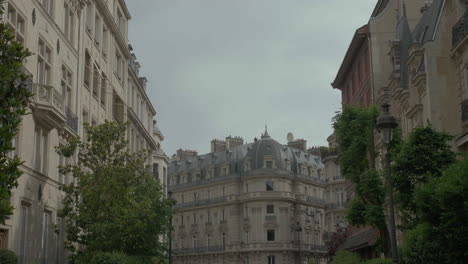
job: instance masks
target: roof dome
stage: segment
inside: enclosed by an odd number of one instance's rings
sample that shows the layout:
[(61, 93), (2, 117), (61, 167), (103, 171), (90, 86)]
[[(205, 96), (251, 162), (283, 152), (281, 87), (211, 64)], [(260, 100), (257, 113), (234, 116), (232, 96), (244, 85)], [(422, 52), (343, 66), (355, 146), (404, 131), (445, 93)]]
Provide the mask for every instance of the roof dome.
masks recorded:
[(275, 140), (268, 136), (268, 133), (267, 136), (263, 135), (261, 139), (253, 143), (247, 154), (247, 159), (250, 159), (251, 163), (252, 169), (258, 169), (264, 167), (264, 162), (266, 158), (271, 158), (275, 163), (275, 167), (284, 169), (285, 167), (284, 160), (288, 157), (283, 154), (284, 152), (283, 147), (286, 151), (288, 149), (286, 148)]

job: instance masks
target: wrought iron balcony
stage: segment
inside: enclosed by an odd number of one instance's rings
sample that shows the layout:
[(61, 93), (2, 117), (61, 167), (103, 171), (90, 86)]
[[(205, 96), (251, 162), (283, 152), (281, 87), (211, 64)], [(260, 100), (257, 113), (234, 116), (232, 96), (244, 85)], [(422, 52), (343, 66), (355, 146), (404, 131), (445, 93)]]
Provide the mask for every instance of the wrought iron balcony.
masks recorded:
[(462, 121), (464, 122), (468, 121), (468, 99), (466, 99), (462, 102), (461, 107), (462, 105)]
[(452, 47), (454, 47), (458, 45), (468, 34), (468, 12), (465, 12), (461, 18), (458, 21), (452, 28)]
[(191, 248), (177, 249), (173, 249), (174, 254), (178, 255), (189, 254), (199, 253), (210, 252), (218, 252), (223, 251), (223, 247), (221, 246), (212, 246), (208, 247), (199, 247)]
[(78, 133), (78, 118), (76, 114), (67, 107), (65, 107), (66, 122), (68, 126), (69, 127), (76, 133)]

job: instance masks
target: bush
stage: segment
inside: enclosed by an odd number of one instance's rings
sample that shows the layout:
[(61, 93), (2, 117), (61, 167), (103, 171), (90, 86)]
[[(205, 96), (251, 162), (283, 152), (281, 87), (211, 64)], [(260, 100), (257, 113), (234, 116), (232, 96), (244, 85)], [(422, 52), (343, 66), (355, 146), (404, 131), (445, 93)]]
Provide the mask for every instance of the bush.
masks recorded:
[(82, 252), (74, 257), (73, 263), (76, 264), (149, 264), (152, 262), (147, 260), (146, 261), (142, 258), (134, 256), (130, 256), (123, 253), (117, 252)]
[(15, 253), (9, 250), (5, 249), (0, 249), (0, 263), (5, 264), (17, 264), (18, 262), (18, 261), (17, 257)]
[(360, 264), (360, 260), (358, 256), (358, 255), (349, 251), (343, 251), (338, 251), (333, 259), (332, 264)]
[(390, 259), (370, 259), (372, 260), (367, 260), (362, 262), (361, 264), (391, 264), (392, 262), (392, 260)]

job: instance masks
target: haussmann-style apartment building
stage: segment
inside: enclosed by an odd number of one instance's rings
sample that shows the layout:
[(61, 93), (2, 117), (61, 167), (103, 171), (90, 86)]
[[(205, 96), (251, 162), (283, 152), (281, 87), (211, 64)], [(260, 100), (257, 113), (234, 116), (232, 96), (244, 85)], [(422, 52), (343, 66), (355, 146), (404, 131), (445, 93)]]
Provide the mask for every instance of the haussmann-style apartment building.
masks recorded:
[(212, 263), (286, 264), (293, 263), (326, 263), (327, 248), (325, 242), (335, 230), (339, 222), (343, 222), (344, 216), (345, 195), (344, 190), (345, 183), (335, 162), (337, 153), (330, 153), (325, 157), (321, 157), (317, 148), (307, 149), (305, 140), (292, 140), (286, 145), (282, 145), (268, 135), (266, 130), (260, 138), (251, 143), (245, 144), (242, 138), (229, 136), (224, 140), (212, 140), (210, 153), (201, 155), (194, 151), (179, 150), (169, 165), (169, 188), (172, 199), (176, 200), (172, 239), (173, 263), (181, 264)]
[(24, 116), (14, 142), (16, 150), (8, 155), (17, 155), (25, 162), (21, 167), (23, 174), (18, 181), (18, 187), (14, 189), (12, 203), (15, 209), (13, 215), (6, 219), (5, 225), (0, 225), (0, 248), (12, 249), (19, 257), (19, 264), (40, 263), (66, 263), (67, 253), (64, 248), (64, 221), (56, 213), (61, 209), (64, 193), (59, 189), (61, 185), (71, 182), (71, 175), (62, 175), (57, 166), (68, 163), (75, 162), (74, 158), (66, 159), (56, 154), (55, 147), (73, 137), (87, 138), (83, 123), (94, 126), (102, 123), (106, 120), (128, 123), (127, 135), (131, 152), (150, 148), (152, 155), (147, 164), (151, 166), (154, 174), (163, 183), (167, 174), (168, 160), (161, 148), (161, 142), (164, 138), (154, 119), (156, 112), (147, 95), (147, 79), (138, 75), (140, 67), (128, 41), (128, 23), (130, 16), (124, 0), (9, 0), (4, 3), (5, 11), (2, 21), (9, 24), (16, 34), (16, 39), (33, 53), (24, 60), (24, 68), (30, 77), (28, 87), (34, 94), (30, 107), (30, 114)]

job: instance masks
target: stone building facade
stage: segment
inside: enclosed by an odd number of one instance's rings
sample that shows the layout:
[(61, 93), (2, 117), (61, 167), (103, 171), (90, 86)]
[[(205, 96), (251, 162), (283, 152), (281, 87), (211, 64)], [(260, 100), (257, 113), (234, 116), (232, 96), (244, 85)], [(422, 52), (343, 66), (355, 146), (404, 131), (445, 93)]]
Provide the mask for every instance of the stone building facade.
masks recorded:
[[(207, 154), (186, 156), (185, 159), (175, 158), (169, 167), (169, 189), (176, 202), (173, 223), (172, 244), (174, 263), (275, 263), (308, 263), (313, 260), (317, 263), (324, 263), (327, 250), (325, 243), (329, 231), (334, 231), (335, 220), (330, 216), (343, 209), (343, 198), (336, 200), (335, 188), (343, 180), (338, 175), (335, 165), (324, 165), (319, 155), (312, 150), (304, 151), (299, 146), (305, 146), (305, 141), (297, 142), (298, 148), (280, 144), (269, 136), (266, 130), (261, 138), (249, 144), (244, 143), (242, 139), (228, 137), (226, 141), (216, 140), (211, 142), (212, 152)], [(331, 164), (336, 156), (329, 155), (325, 164)], [(234, 139), (236, 144), (226, 143)]]
[[(61, 208), (63, 195), (59, 187), (72, 181), (71, 176), (60, 174), (58, 166), (74, 162), (74, 158), (66, 159), (55, 153), (55, 147), (73, 137), (87, 138), (83, 124), (97, 125), (107, 120), (113, 120), (119, 122), (129, 122), (129, 128), (141, 135), (139, 139), (129, 136), (130, 149), (136, 150), (146, 148), (151, 149), (154, 154), (148, 165), (157, 164), (160, 178), (167, 173), (167, 158), (160, 148), (160, 142), (164, 138), (152, 119), (156, 113), (146, 94), (145, 88), (146, 84), (134, 69), (135, 59), (128, 44), (128, 23), (130, 15), (123, 0), (108, 1), (100, 0), (10, 0), (5, 2), (5, 13), (2, 20), (10, 25), (15, 32), (17, 40), (34, 54), (24, 60), (24, 68), (30, 77), (29, 89), (34, 93), (30, 107), (31, 114), (24, 116), (13, 144), (17, 149), (8, 155), (17, 155), (25, 162), (21, 167), (23, 174), (18, 181), (18, 187), (13, 192), (12, 204), (15, 208), (13, 215), (7, 219), (5, 225), (0, 225), (0, 248), (7, 248), (16, 252), (19, 257), (19, 263), (66, 263), (67, 253), (64, 248), (65, 232), (64, 222), (57, 213)], [(126, 97), (137, 92), (141, 99), (139, 103), (143, 108), (138, 115), (133, 109), (135, 105)]]
[(435, 0), (421, 8), (422, 17), (414, 28), (410, 28), (406, 11), (400, 18), (397, 28), (397, 34), (391, 45), (388, 60), (400, 62), (393, 67), (388, 85), (382, 89), (381, 95), (378, 99), (378, 103), (388, 102), (392, 105), (392, 112), (399, 120), (404, 138), (415, 128), (430, 123), (436, 131), (443, 131), (454, 136), (453, 150), (466, 155), (468, 151), (468, 80), (468, 56), (466, 50), (466, 43), (467, 2), (456, 0), (449, 1)]

